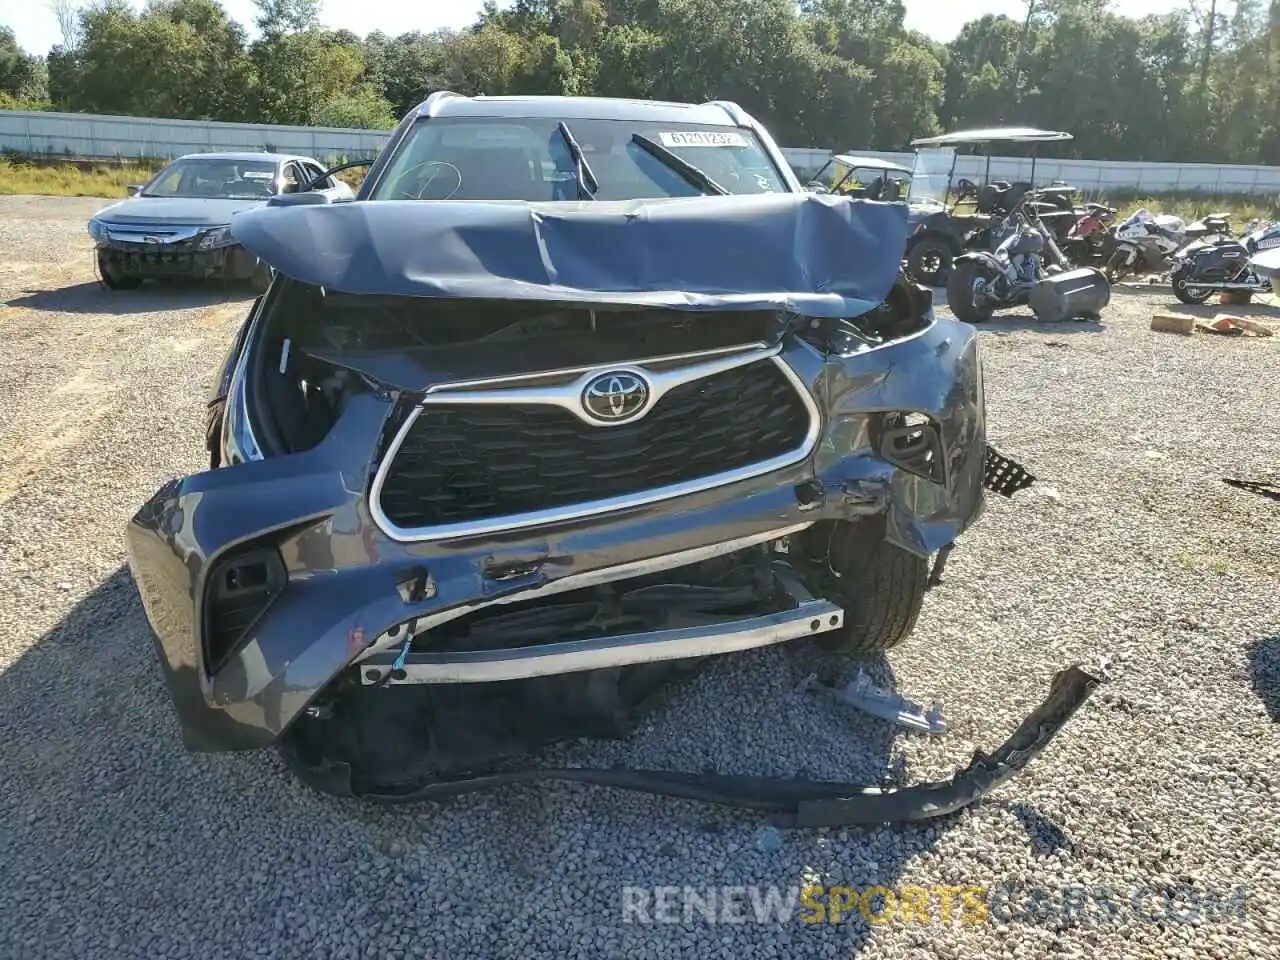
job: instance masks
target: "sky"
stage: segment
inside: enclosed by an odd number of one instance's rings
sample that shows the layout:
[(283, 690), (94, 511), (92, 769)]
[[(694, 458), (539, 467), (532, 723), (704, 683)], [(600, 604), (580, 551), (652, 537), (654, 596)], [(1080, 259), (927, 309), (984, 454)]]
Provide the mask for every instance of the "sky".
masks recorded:
[[(349, 30), (362, 36), (377, 29), (392, 35), (414, 30), (428, 31), (440, 28), (462, 28), (474, 22), (483, 0), (323, 0), (322, 19), (330, 28)], [(944, 42), (951, 40), (966, 22), (987, 13), (1006, 14), (1017, 17), (1025, 13), (1025, 0), (905, 0), (907, 26)], [(19, 45), (28, 52), (43, 54), (61, 39), (56, 19), (47, 0), (4, 0), (0, 14), (0, 25), (13, 29)], [(1170, 9), (1174, 4), (1169, 0), (1113, 0), (1113, 10), (1127, 16), (1141, 16)], [(244, 24), (251, 24), (255, 10), (252, 0), (221, 0), (230, 16)], [(136, 7), (142, 6), (141, 0), (133, 0)]]

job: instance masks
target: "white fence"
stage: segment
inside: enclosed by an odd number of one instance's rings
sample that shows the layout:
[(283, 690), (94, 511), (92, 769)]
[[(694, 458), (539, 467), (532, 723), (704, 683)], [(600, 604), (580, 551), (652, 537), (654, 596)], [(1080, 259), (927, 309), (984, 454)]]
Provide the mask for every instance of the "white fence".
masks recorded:
[[(339, 157), (360, 158), (371, 156), (381, 148), (390, 132), (318, 127), (246, 124), (23, 111), (0, 111), (0, 151), (81, 159), (148, 157), (165, 158), (187, 153), (217, 150), (272, 151), (304, 154), (326, 161)], [(1089, 193), (1115, 188), (1155, 192), (1180, 190), (1220, 193), (1252, 193), (1280, 195), (1280, 167), (1261, 166), (1041, 159), (1036, 164), (1036, 181), (1063, 180)], [(828, 159), (829, 151), (810, 148), (784, 148), (788, 160), (802, 177), (812, 175)], [(1031, 160), (994, 156), (991, 161), (992, 175), (1010, 180), (1030, 178)], [(984, 157), (961, 157), (957, 163), (956, 176), (980, 179), (986, 167)], [(878, 157), (911, 166), (912, 154), (849, 150), (859, 156)]]
[[(1280, 167), (1257, 165), (1224, 165), (1214, 164), (1038, 159), (1034, 168), (1038, 184), (1060, 179), (1087, 192), (1101, 192), (1111, 188), (1153, 192), (1196, 191), (1211, 193), (1251, 193), (1280, 195)], [(1030, 180), (1032, 161), (1028, 158), (992, 157), (990, 168), (992, 179)], [(804, 148), (786, 150), (788, 160), (801, 176), (811, 175), (831, 156), (828, 151)], [(981, 182), (986, 168), (986, 157), (961, 155), (957, 159), (955, 175)], [(911, 167), (913, 154), (852, 150), (840, 152), (858, 156), (879, 158)]]
[(295, 153), (323, 159), (345, 156), (355, 159), (374, 155), (382, 147), (390, 131), (372, 131), (337, 128), (247, 124), (29, 111), (0, 111), (0, 150), (42, 156), (65, 156), (76, 159), (167, 158), (189, 153), (220, 151), (259, 151)]

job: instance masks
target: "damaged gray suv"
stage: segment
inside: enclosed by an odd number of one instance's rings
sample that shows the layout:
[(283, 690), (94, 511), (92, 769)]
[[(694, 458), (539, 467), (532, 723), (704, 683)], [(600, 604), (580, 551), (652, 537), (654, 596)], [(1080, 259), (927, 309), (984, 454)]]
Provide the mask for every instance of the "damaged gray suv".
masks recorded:
[[(281, 745), (293, 771), (334, 794), (407, 798), (502, 782), (502, 763), (558, 739), (623, 733), (658, 688), (716, 655), (808, 638), (832, 650), (859, 656), (895, 646), (913, 630), (930, 577), (929, 563), (980, 515), (988, 469), (982, 376), (974, 328), (933, 314), (930, 296), (901, 275), (905, 207), (805, 193), (768, 133), (733, 103), (694, 105), (574, 98), (469, 98), (441, 92), (402, 121), (351, 203), (311, 195), (236, 217), (235, 239), (277, 271), (237, 337), (209, 409), (211, 470), (169, 482), (128, 525), (130, 559), (188, 748), (213, 752)], [(716, 800), (727, 792), (673, 773), (652, 788)], [(595, 772), (616, 785), (637, 785), (617, 771)]]

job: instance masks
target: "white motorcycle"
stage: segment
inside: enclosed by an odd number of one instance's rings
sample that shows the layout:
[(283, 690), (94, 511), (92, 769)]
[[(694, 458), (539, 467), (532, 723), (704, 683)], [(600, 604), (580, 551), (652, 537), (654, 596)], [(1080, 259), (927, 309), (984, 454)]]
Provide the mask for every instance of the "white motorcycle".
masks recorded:
[(1154, 215), (1142, 207), (1114, 228), (1115, 247), (1103, 270), (1110, 280), (1114, 280), (1130, 274), (1163, 273), (1169, 269), (1174, 255), (1187, 241), (1187, 228), (1183, 219), (1167, 214)]

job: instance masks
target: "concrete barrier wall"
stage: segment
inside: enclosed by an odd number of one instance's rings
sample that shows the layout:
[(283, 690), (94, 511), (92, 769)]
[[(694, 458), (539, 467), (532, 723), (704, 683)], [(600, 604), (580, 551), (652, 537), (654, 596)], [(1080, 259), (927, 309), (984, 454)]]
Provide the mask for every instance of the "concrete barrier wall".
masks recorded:
[[(226, 150), (290, 152), (313, 156), (325, 162), (341, 157), (353, 159), (371, 156), (381, 149), (390, 131), (369, 131), (337, 128), (247, 124), (24, 111), (0, 111), (0, 151), (81, 159), (166, 158), (188, 153)], [(1089, 192), (1114, 189), (1160, 192), (1183, 190), (1222, 193), (1252, 193), (1280, 195), (1280, 167), (1262, 166), (1040, 159), (1036, 167), (1036, 181), (1063, 180)], [(830, 152), (812, 148), (783, 148), (788, 160), (802, 178), (813, 174), (826, 160)], [(992, 157), (992, 176), (1013, 180), (1030, 178), (1031, 161), (1023, 158)], [(960, 157), (956, 176), (980, 179), (985, 169), (984, 157)], [(857, 155), (882, 158), (911, 166), (912, 154), (846, 150)]]

